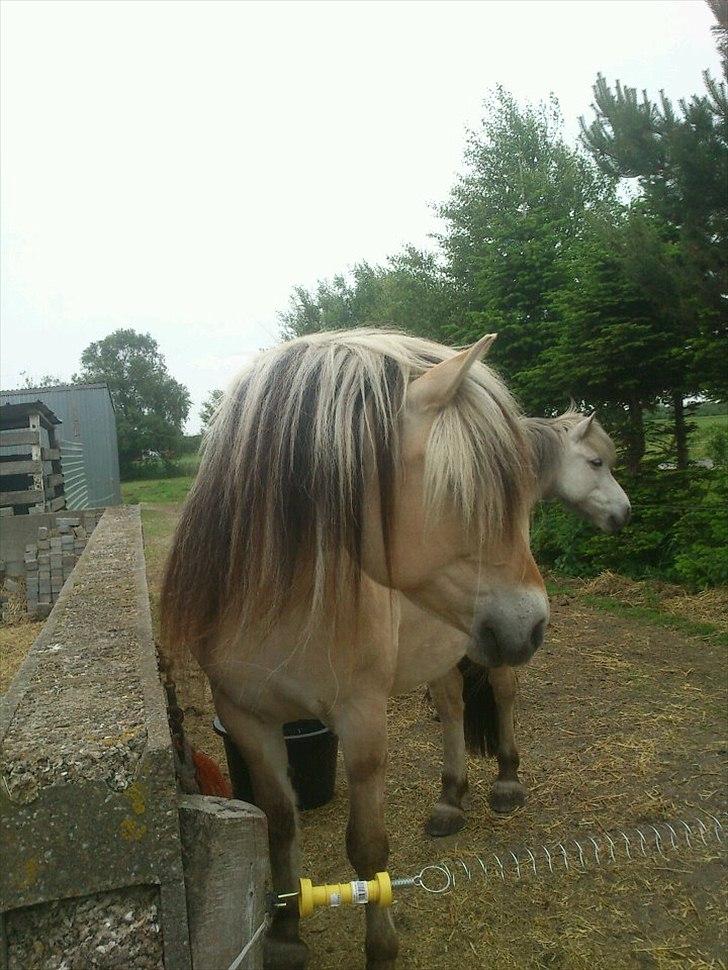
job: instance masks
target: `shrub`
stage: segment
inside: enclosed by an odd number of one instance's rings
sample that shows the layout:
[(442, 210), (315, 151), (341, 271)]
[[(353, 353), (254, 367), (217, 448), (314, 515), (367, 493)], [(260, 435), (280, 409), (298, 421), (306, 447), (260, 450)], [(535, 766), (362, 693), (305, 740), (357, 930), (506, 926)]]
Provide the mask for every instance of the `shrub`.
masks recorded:
[(651, 461), (640, 475), (631, 479), (622, 473), (619, 477), (630, 497), (633, 509), (632, 522), (620, 533), (614, 536), (596, 532), (593, 527), (557, 505), (543, 505), (535, 514), (532, 536), (533, 551), (539, 563), (571, 576), (593, 576), (607, 569), (638, 579), (651, 577), (686, 584), (694, 589), (728, 583), (728, 476), (724, 468), (711, 470), (693, 467), (685, 471), (660, 469)]
[(123, 481), (166, 479), (188, 475), (189, 471), (177, 460), (167, 458), (157, 454), (151, 454), (137, 461), (127, 463), (121, 470), (121, 477)]

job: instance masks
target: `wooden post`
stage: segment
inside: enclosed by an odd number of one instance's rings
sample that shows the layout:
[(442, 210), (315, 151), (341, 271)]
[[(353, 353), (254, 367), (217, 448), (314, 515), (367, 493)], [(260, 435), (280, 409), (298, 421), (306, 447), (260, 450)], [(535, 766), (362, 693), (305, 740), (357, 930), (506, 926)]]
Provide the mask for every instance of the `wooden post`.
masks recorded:
[[(254, 806), (236, 800), (197, 795), (179, 796), (181, 839), (193, 970), (226, 970), (260, 926), (266, 914), (266, 894), (269, 881), (267, 822), (264, 813)], [(262, 938), (246, 957), (245, 970), (260, 970), (263, 965)]]

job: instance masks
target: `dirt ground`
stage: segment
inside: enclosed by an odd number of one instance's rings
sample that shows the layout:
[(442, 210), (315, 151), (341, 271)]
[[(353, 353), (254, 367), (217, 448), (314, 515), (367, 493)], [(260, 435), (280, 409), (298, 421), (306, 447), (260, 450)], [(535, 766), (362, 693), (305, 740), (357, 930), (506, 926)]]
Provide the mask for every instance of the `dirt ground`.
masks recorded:
[[(691, 597), (676, 588), (654, 589), (609, 575), (587, 584), (559, 584), (547, 644), (522, 672), (518, 732), (528, 801), (524, 809), (505, 819), (492, 814), (486, 800), (495, 771), (494, 762), (470, 762), (470, 812), (465, 829), (444, 841), (425, 836), (422, 826), (439, 790), (440, 731), (420, 690), (390, 702), (390, 755), (387, 812), (393, 875), (412, 875), (431, 862), (547, 843), (653, 822), (726, 811), (728, 773), (726, 640), (728, 595), (725, 590)], [(725, 857), (714, 846), (591, 871), (457, 885), (451, 894), (439, 897), (403, 890), (394, 910), (399, 933), (401, 970), (508, 968), (725, 968), (728, 943), (728, 900)], [(339, 881), (352, 877), (344, 849), (347, 795), (344, 771), (340, 762), (335, 797), (329, 805), (301, 815), (302, 870), (319, 881)], [(359, 911), (321, 911), (304, 924), (303, 933), (311, 948), (311, 967), (320, 970), (363, 965), (363, 918)], [(224, 765), (224, 752), (211, 727), (213, 713), (204, 678), (191, 666), (180, 689), (189, 740)], [(144, 510), (148, 570), (153, 606), (178, 506), (153, 506)], [(676, 616), (688, 631), (661, 626)]]
[(4, 693), (22, 664), (30, 647), (42, 629), (43, 621), (32, 621), (27, 618), (24, 590), (22, 582), (16, 592), (9, 594), (4, 619), (0, 624), (0, 696)]
[[(440, 731), (420, 690), (390, 702), (390, 757), (387, 813), (393, 875), (412, 875), (431, 862), (542, 845), (656, 821), (724, 813), (728, 807), (728, 670), (725, 657), (728, 626), (728, 590), (690, 596), (676, 588), (649, 586), (606, 575), (590, 583), (558, 583), (547, 644), (522, 672), (518, 731), (522, 760), (521, 776), (530, 794), (525, 808), (507, 819), (493, 815), (486, 800), (495, 771), (494, 762), (470, 762), (470, 811), (466, 827), (453, 838), (435, 841), (421, 827), (439, 790)], [(450, 895), (435, 897), (411, 890), (401, 892), (394, 909), (401, 945), (399, 966), (404, 970), (505, 968), (725, 968), (728, 951), (728, 886), (725, 854), (711, 846), (594, 870), (457, 885)], [(339, 764), (335, 797), (328, 806), (301, 815), (302, 870), (321, 882), (351, 878), (344, 848), (347, 794), (343, 766)], [(363, 965), (363, 918), (358, 911), (320, 911), (302, 926), (315, 970)], [(190, 741), (224, 765), (224, 752), (211, 727), (212, 706), (204, 678), (191, 666), (179, 687)], [(162, 567), (179, 507), (170, 503), (143, 509), (147, 567), (154, 616)], [(0, 628), (0, 692), (5, 689), (42, 624), (22, 621)]]

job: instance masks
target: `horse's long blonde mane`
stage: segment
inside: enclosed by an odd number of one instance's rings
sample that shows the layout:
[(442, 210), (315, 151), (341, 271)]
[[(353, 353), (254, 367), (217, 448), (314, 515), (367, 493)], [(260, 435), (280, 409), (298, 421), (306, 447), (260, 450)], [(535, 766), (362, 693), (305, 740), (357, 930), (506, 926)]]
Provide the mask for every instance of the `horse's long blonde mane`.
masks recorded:
[[(386, 545), (392, 523), (391, 495), (400, 457), (400, 419), (409, 384), (435, 364), (455, 354), (452, 349), (421, 339), (384, 330), (321, 333), (299, 338), (262, 353), (240, 373), (224, 397), (205, 440), (201, 467), (176, 531), (162, 592), (162, 621), (166, 641), (190, 644), (211, 635), (223, 618), (232, 616), (242, 625), (278, 617), (302, 575), (308, 577), (309, 610), (320, 610), (331, 582), (358, 581), (361, 567), (363, 503), (369, 475), (378, 483)], [(452, 403), (435, 418), (426, 452), (425, 471), (426, 502), (432, 515), (454, 506), (466, 527), (476, 531), (483, 542), (500, 539), (514, 527), (529, 498), (529, 462), (516, 404), (499, 378), (486, 365), (475, 363)]]

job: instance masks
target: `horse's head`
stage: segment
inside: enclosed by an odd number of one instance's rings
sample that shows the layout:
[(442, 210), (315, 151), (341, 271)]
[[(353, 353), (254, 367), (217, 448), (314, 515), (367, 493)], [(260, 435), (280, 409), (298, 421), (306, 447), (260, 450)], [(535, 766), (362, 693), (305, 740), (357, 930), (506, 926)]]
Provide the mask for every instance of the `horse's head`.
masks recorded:
[[(408, 385), (401, 414), (398, 461), (389, 496), (383, 497), (381, 481), (373, 486), (366, 504), (363, 567), (375, 580), (403, 592), (406, 596), (472, 637), (472, 658), (489, 666), (526, 662), (542, 643), (550, 612), (544, 584), (529, 547), (528, 527), (531, 498), (530, 468), (514, 402), (497, 377), (477, 361), (494, 339), (490, 334), (473, 347), (435, 363)], [(381, 517), (383, 500), (390, 508), (389, 516)], [(388, 517), (389, 529), (379, 526)]]
[(571, 423), (566, 432), (550, 486), (550, 495), (563, 502), (605, 532), (616, 533), (629, 521), (631, 514), (631, 504), (626, 494), (615, 478), (612, 471), (616, 456), (614, 445), (593, 414)]

